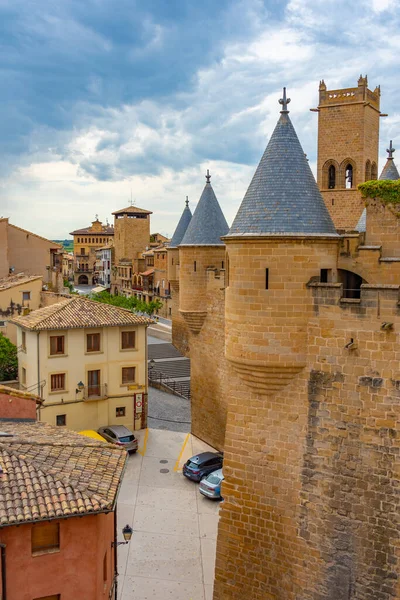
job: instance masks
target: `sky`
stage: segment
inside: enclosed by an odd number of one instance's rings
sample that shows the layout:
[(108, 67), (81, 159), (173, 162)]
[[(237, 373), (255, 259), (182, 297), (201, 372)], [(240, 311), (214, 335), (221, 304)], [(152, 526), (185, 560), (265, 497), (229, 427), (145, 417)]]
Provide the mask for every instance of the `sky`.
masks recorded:
[(112, 212), (131, 204), (153, 211), (150, 230), (172, 236), (188, 195), (193, 211), (204, 186), (206, 169), (211, 170), (211, 182), (228, 222), (232, 222), (279, 116), (279, 103), (283, 86), (287, 87), (293, 124), (315, 172), (317, 141), (317, 115), (308, 110), (318, 105), (318, 83), (323, 78), (329, 89), (356, 86), (359, 74), (368, 74), (370, 90), (381, 85), (381, 111), (390, 115), (381, 119), (379, 170), (384, 166), (389, 138), (399, 150), (397, 162), (400, 166), (399, 58), (400, 54), (400, 0), (339, 0), (329, 3), (317, 0), (0, 0), (0, 216), (9, 217), (11, 223), (52, 239), (65, 239), (72, 230), (88, 226), (97, 214), (102, 222), (113, 221)]

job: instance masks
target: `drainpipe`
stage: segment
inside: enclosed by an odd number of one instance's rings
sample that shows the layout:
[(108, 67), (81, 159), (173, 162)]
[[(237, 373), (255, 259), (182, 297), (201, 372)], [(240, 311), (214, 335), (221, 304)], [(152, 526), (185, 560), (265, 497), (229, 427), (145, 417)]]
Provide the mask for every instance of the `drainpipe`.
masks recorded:
[(115, 581), (114, 590), (114, 600), (117, 600), (118, 581), (117, 558), (117, 507), (115, 504), (114, 511), (114, 583)]
[(0, 543), (1, 553), (1, 563), (2, 585), (2, 593), (1, 600), (6, 600), (6, 545), (2, 543)]
[(37, 367), (38, 395), (41, 399), (40, 379), (40, 364), (39, 345), (39, 341), (40, 331), (38, 331), (37, 334)]

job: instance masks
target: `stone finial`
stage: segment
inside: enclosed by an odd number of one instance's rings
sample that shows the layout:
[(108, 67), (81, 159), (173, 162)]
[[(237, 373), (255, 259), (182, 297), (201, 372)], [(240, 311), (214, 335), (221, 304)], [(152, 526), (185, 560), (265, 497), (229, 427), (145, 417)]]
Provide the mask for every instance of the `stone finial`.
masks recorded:
[(98, 214), (95, 214), (95, 221), (98, 221)]
[(368, 79), (367, 74), (364, 78), (361, 73), (360, 76), (358, 80), (358, 86), (361, 87), (367, 87), (368, 85)]
[(290, 102), (291, 101), (289, 97), (288, 99), (286, 96), (286, 87), (283, 87), (283, 98), (279, 99), (279, 104), (283, 105), (282, 106), (281, 114), (285, 113), (289, 113), (287, 106)]
[(211, 175), (210, 176), (209, 171), (207, 168), (207, 173), (205, 177), (206, 177), (206, 183), (210, 183)]
[(326, 91), (327, 89), (327, 87), (324, 81), (325, 80), (321, 80), (319, 84), (319, 91)]
[(388, 155), (388, 159), (393, 159), (393, 154), (395, 151), (395, 149), (392, 144), (392, 140), (390, 140), (389, 148), (387, 149)]
[(189, 203), (188, 196), (186, 196), (185, 204), (187, 208), (189, 205)]

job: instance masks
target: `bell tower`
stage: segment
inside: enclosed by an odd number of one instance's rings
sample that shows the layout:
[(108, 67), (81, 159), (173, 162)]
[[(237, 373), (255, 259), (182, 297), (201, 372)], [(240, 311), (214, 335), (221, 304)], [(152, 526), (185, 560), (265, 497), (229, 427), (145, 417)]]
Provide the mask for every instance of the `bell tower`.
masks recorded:
[(358, 184), (378, 177), (378, 155), (380, 104), (380, 86), (371, 91), (368, 87), (367, 77), (360, 76), (357, 87), (342, 89), (328, 90), (324, 81), (320, 81), (318, 109), (310, 109), (318, 113), (318, 145), (317, 182), (326, 205), (337, 229), (350, 230), (354, 229), (361, 215), (364, 205), (361, 195), (357, 188)]

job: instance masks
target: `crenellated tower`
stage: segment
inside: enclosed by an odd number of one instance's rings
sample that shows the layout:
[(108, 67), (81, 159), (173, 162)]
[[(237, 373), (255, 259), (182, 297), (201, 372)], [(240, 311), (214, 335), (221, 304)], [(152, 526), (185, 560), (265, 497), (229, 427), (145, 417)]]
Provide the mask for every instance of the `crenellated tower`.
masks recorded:
[(380, 106), (380, 89), (378, 85), (372, 92), (368, 87), (367, 77), (360, 76), (357, 87), (351, 88), (328, 90), (324, 81), (320, 81), (318, 109), (311, 109), (318, 112), (318, 146), (317, 179), (321, 193), (337, 229), (351, 230), (355, 228), (364, 207), (357, 185), (366, 181), (378, 178), (378, 154)]

